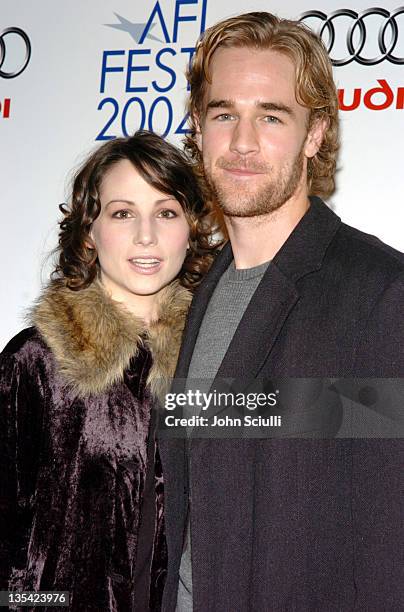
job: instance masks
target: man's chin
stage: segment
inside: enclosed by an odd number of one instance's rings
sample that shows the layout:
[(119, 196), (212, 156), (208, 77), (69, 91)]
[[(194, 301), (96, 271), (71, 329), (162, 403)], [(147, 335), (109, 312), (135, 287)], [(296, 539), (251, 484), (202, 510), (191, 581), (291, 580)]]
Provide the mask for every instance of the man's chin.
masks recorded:
[(224, 189), (222, 185), (214, 187), (214, 194), (219, 207), (225, 214), (239, 216), (249, 215), (249, 211), (260, 208), (259, 204), (265, 196), (260, 190), (244, 189), (242, 185), (233, 185)]
[[(255, 180), (245, 181), (234, 180), (230, 177), (225, 180), (221, 176), (219, 180), (215, 177), (208, 181), (218, 206), (226, 216), (245, 217), (259, 216), (268, 211), (261, 210), (267, 206), (268, 201), (272, 196), (273, 189), (271, 184), (257, 184)], [(269, 207), (271, 208), (270, 202)]]
[(262, 209), (262, 206), (257, 206), (257, 202), (246, 201), (230, 202), (218, 201), (218, 206), (222, 212), (226, 217), (245, 218), (255, 217), (263, 215), (269, 211)]

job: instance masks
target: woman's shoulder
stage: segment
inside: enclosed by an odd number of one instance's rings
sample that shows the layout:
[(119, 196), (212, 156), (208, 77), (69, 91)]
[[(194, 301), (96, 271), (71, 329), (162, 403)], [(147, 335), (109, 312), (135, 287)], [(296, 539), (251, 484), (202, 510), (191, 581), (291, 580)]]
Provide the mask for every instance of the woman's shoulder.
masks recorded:
[(49, 352), (48, 348), (37, 328), (35, 326), (31, 326), (22, 330), (7, 342), (0, 355), (2, 361), (7, 360), (23, 361), (32, 362), (33, 358), (44, 352)]

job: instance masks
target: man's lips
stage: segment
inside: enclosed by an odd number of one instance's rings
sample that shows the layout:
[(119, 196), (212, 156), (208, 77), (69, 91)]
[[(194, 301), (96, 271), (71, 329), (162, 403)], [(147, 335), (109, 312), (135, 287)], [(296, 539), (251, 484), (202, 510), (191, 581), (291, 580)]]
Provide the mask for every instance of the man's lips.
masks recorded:
[(254, 176), (264, 174), (262, 171), (260, 171), (244, 168), (223, 168), (225, 171), (237, 176)]
[(249, 178), (265, 174), (269, 171), (264, 165), (256, 164), (243, 164), (237, 165), (237, 162), (227, 162), (223, 161), (217, 164), (219, 168), (230, 175), (235, 178)]

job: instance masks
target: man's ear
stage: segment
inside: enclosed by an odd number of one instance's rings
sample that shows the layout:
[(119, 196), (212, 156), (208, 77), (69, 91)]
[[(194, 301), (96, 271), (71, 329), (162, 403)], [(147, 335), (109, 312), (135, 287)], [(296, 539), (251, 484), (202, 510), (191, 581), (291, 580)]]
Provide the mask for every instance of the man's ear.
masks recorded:
[(328, 127), (329, 123), (328, 118), (319, 118), (313, 122), (313, 124), (309, 130), (306, 141), (304, 149), (304, 153), (307, 158), (311, 158), (315, 156), (319, 150), (323, 141), (324, 135)]

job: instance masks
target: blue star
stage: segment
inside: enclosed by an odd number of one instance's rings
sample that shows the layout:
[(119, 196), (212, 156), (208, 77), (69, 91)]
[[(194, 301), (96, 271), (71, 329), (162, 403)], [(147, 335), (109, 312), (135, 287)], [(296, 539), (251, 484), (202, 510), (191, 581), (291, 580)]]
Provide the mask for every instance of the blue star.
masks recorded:
[[(116, 13), (114, 13), (120, 22), (119, 24), (104, 24), (105, 26), (113, 28), (124, 31), (130, 34), (130, 35), (137, 44), (141, 38), (147, 23), (133, 23)], [(163, 41), (152, 35), (153, 34), (148, 33), (145, 37), (162, 43)], [(150, 30), (154, 28), (155, 24), (151, 24)]]

